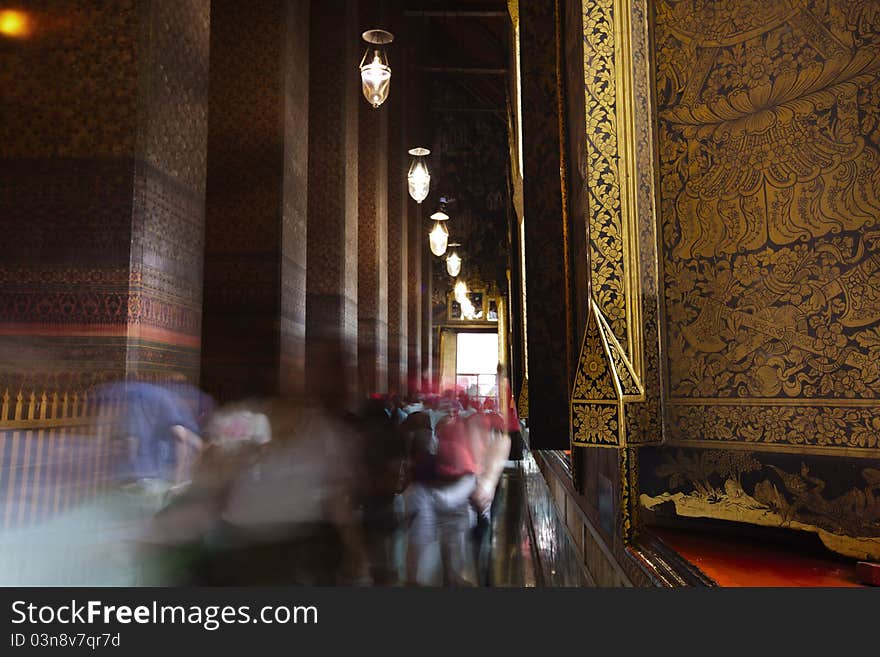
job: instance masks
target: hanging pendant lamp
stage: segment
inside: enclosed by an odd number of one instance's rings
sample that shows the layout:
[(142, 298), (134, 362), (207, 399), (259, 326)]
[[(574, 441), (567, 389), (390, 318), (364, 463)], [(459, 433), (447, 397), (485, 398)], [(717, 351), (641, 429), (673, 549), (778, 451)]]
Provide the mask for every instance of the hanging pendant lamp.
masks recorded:
[(390, 90), (391, 68), (384, 46), (391, 43), (394, 37), (390, 32), (379, 29), (372, 29), (363, 33), (362, 38), (369, 44), (360, 63), (360, 68), (363, 96), (375, 108), (381, 106), (388, 97)]
[(455, 250), (455, 248), (461, 245), (458, 243), (450, 243), (446, 246), (453, 249), (449, 256), (446, 259), (446, 265), (447, 273), (453, 278), (459, 275), (461, 270), (462, 260)]
[(436, 220), (435, 215), (443, 213), (436, 213), (430, 218), (435, 219), (435, 223), (433, 228), (429, 234), (429, 241), (431, 252), (436, 256), (443, 256), (447, 249), (449, 232), (445, 225), (445, 219)]
[(407, 175), (408, 189), (410, 196), (419, 204), (427, 198), (429, 192), (431, 176), (424, 158), (431, 153), (428, 149), (421, 147), (409, 149), (408, 153), (413, 156), (413, 158)]

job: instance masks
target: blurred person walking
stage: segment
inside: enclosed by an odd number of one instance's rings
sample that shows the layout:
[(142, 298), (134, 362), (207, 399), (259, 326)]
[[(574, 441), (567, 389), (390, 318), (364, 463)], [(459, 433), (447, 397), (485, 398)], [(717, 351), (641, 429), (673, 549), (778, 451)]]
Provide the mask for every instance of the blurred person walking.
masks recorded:
[(362, 462), (364, 466), (361, 489), (364, 538), (370, 576), (374, 585), (385, 586), (395, 585), (398, 581), (395, 550), (402, 527), (403, 502), (401, 496), (407, 480), (407, 438), (392, 418), (385, 400), (379, 399), (369, 399), (360, 413), (358, 427), (362, 442)]
[(423, 585), (431, 583), (428, 560), (433, 548), (438, 548), (443, 584), (449, 586), (471, 586), (477, 583), (470, 532), (475, 523), (475, 514), (470, 501), (476, 482), (477, 464), (471, 437), (464, 420), (454, 413), (439, 420), (437, 427), (437, 450), (433, 462), (432, 477), (410, 483), (406, 495), (406, 511), (408, 520), (409, 538), (407, 557), (407, 582), (411, 585)]

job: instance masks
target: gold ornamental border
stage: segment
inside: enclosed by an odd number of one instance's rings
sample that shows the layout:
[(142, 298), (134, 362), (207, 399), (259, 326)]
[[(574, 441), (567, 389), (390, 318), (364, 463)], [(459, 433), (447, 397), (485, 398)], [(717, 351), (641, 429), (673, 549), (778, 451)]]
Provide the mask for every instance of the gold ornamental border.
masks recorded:
[[(591, 263), (588, 325), (582, 340), (570, 403), (570, 441), (573, 446), (595, 446), (622, 449), (628, 445), (624, 404), (645, 402), (644, 373), (645, 364), (641, 306), (638, 220), (634, 78), (630, 8), (621, 0), (584, 0), (582, 7), (584, 42), (584, 85), (586, 116), (587, 179), (591, 197), (588, 236)], [(594, 375), (601, 370), (601, 376), (610, 378), (600, 380)]]

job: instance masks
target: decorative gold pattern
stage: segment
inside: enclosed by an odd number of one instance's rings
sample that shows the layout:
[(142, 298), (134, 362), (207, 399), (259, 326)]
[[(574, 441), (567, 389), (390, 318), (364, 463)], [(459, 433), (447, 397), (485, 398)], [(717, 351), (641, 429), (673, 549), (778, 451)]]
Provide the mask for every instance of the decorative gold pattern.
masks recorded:
[(628, 334), (626, 319), (626, 292), (624, 284), (620, 176), (617, 163), (618, 153), (617, 89), (615, 63), (614, 0), (586, 0), (583, 4), (584, 38), (584, 74), (588, 184), (590, 199), (589, 235), (593, 296), (609, 319), (614, 332), (626, 342)]
[(834, 486), (819, 472), (814, 472), (803, 462), (786, 465), (776, 456), (777, 463), (770, 462), (774, 456), (735, 450), (677, 450), (665, 454), (664, 460), (654, 467), (653, 475), (664, 482), (660, 494), (640, 496), (641, 504), (649, 510), (671, 503), (679, 516), (717, 518), (774, 527), (783, 527), (816, 533), (830, 549), (854, 558), (877, 560), (880, 555), (880, 461), (866, 461), (870, 466), (858, 468), (858, 475), (849, 487)]
[(597, 304), (593, 301), (586, 329), (584, 343), (578, 364), (572, 396), (573, 400), (581, 400), (585, 401), (600, 400), (608, 401), (616, 399), (615, 385), (612, 373), (612, 363), (605, 349), (595, 308)]
[(600, 314), (598, 316), (606, 337), (609, 353), (614, 364), (614, 371), (617, 376), (624, 401), (642, 401), (644, 397), (644, 390), (623, 348), (614, 335), (604, 316)]
[(633, 370), (622, 349), (611, 331), (596, 302), (592, 300), (582, 349), (579, 359), (571, 401), (571, 443), (577, 446), (587, 446), (625, 447), (626, 443), (626, 430), (624, 418), (624, 402), (643, 400), (643, 393)]
[[(643, 1), (587, 0), (583, 2), (585, 112), (587, 119), (586, 136), (591, 284), (591, 305), (572, 393), (572, 444), (623, 447), (630, 442), (627, 418), (633, 418), (632, 443), (658, 442), (663, 437), (659, 425), (659, 382), (657, 378), (659, 355), (656, 349), (643, 350), (642, 328), (656, 332), (658, 311), (655, 293), (642, 300), (638, 291), (648, 278), (647, 290), (656, 289), (656, 270), (652, 247), (654, 226), (652, 164), (653, 152), (649, 122), (636, 119), (636, 107), (646, 112), (650, 106), (647, 82), (647, 22)], [(653, 389), (647, 396), (643, 379), (646, 363), (651, 370)], [(639, 233), (651, 252), (641, 253)]]
[[(739, 441), (812, 449), (877, 450), (880, 421), (880, 394), (880, 180), (880, 16), (875, 3), (865, 0), (798, 1), (718, 3), (659, 0), (655, 9), (661, 205), (667, 359), (671, 405), (667, 429), (672, 440)], [(699, 399), (701, 403), (684, 406), (675, 403)]]
[(618, 452), (620, 487), (620, 502), (619, 506), (620, 510), (621, 534), (626, 542), (630, 540), (632, 532), (632, 526), (630, 508), (629, 504), (630, 498), (630, 485), (628, 464), (629, 456), (629, 450), (623, 449)]
[(797, 445), (800, 452), (809, 447), (873, 449), (880, 447), (880, 418), (875, 407), (829, 407), (753, 406), (746, 404), (722, 406), (705, 405), (672, 406), (669, 412), (673, 422), (669, 439), (679, 441), (698, 435), (704, 440), (721, 442), (739, 439), (751, 443), (758, 442), (770, 445)]
[(528, 418), (529, 414), (529, 406), (528, 401), (529, 397), (528, 392), (528, 379), (524, 377), (517, 402), (517, 412), (520, 418)]

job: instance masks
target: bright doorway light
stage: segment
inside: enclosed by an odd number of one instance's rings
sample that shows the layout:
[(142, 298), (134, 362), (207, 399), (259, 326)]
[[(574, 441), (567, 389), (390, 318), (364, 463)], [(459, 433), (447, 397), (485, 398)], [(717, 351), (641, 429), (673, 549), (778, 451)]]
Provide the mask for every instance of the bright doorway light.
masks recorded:
[(461, 332), (457, 334), (456, 363), (456, 386), (471, 397), (479, 399), (481, 403), (489, 398), (495, 399), (497, 395), (498, 337), (498, 333), (485, 333)]

